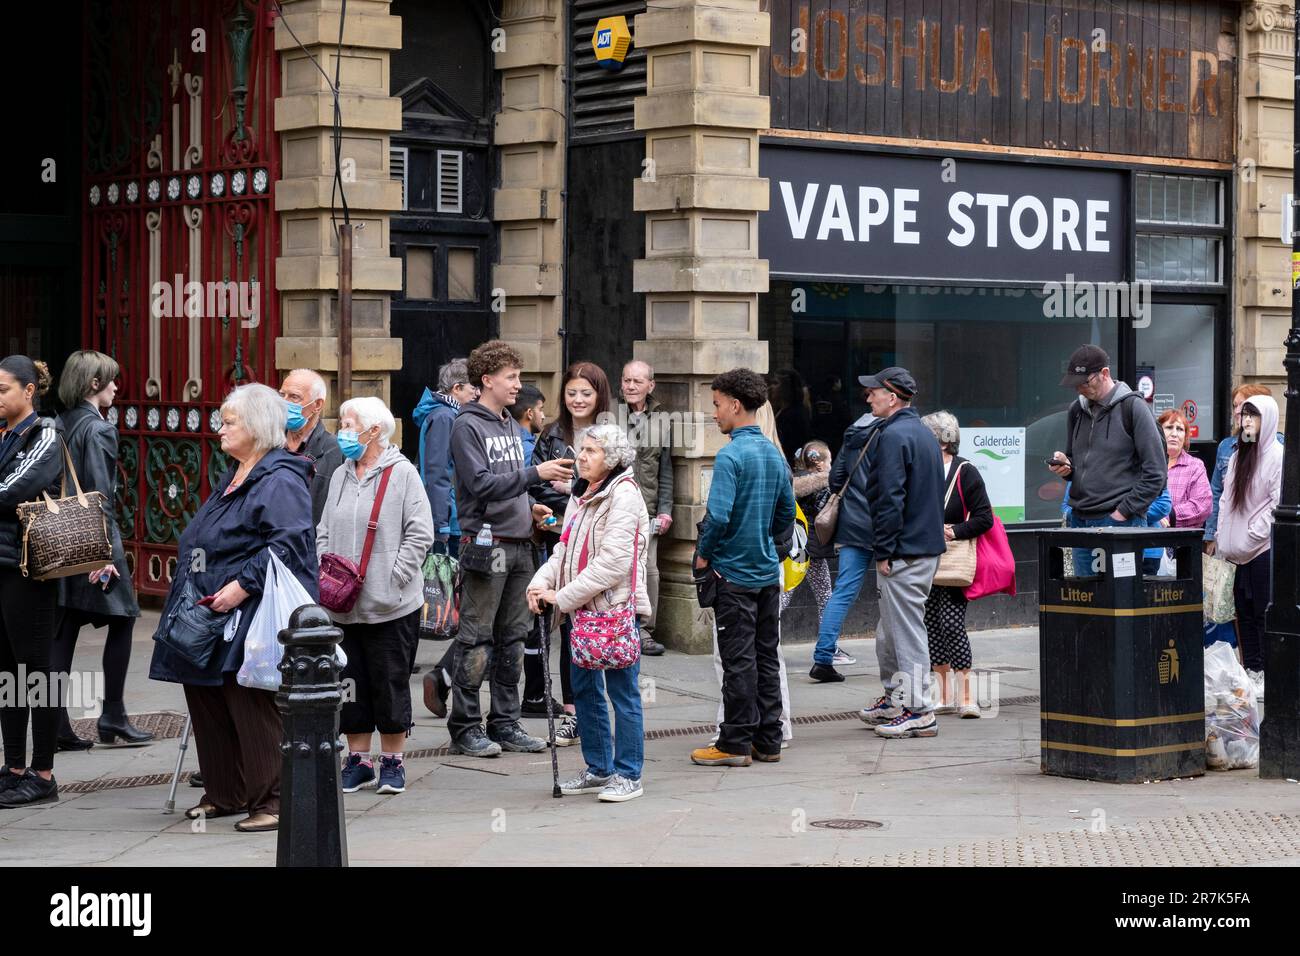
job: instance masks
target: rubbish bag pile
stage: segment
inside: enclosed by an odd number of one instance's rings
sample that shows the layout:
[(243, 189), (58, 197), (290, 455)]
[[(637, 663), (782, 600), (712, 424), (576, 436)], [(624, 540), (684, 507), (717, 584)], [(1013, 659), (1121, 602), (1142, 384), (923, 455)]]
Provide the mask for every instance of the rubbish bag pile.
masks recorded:
[(1259, 760), (1259, 715), (1255, 700), (1255, 686), (1238, 660), (1233, 647), (1225, 642), (1216, 642), (1204, 650), (1204, 702), (1206, 713), (1206, 746), (1207, 768), (1216, 770), (1257, 768)]

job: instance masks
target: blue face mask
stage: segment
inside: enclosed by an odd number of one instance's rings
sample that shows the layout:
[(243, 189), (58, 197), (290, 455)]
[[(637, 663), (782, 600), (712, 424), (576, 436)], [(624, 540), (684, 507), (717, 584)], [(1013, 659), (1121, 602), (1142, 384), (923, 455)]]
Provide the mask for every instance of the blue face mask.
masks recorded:
[(287, 431), (297, 431), (304, 427), (307, 422), (307, 420), (303, 413), (302, 405), (297, 403), (289, 402), (286, 399), (285, 403), (287, 411)]
[(353, 430), (343, 430), (337, 433), (336, 439), (339, 449), (346, 459), (353, 460), (359, 460), (365, 450), (366, 445), (358, 441), (357, 432)]

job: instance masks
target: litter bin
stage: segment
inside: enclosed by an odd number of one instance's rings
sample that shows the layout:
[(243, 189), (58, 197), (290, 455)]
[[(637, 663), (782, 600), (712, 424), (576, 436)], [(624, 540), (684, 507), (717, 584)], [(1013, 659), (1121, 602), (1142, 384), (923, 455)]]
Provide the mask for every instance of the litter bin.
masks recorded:
[[(1114, 528), (1049, 530), (1039, 533), (1041, 772), (1089, 780), (1132, 783), (1205, 773), (1203, 675), (1201, 533), (1198, 529)], [(1176, 570), (1173, 576), (1149, 576), (1143, 573), (1143, 550), (1156, 547), (1173, 548)], [(1076, 577), (1064, 575), (1065, 549), (1085, 549), (1090, 561), (1076, 561)]]

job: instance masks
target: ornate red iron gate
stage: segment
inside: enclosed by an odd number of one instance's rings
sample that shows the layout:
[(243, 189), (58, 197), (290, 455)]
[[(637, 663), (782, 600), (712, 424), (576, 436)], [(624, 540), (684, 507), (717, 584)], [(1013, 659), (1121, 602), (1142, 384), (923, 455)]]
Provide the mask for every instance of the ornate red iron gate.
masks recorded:
[(118, 359), (122, 372), (112, 419), (120, 431), (118, 520), (138, 591), (165, 594), (175, 566), (177, 538), (227, 464), (217, 437), (220, 402), (236, 384), (275, 382), (274, 347), (280, 320), (273, 273), (279, 245), (272, 190), (280, 170), (273, 107), (280, 83), (274, 40), (275, 5), (267, 0), (104, 0), (90, 5), (86, 33), (83, 271), (83, 342)]

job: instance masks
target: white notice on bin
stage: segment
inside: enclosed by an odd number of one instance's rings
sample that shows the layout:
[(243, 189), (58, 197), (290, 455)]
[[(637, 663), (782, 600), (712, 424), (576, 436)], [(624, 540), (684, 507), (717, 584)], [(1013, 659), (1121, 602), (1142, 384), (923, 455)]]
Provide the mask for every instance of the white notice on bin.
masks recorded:
[(1112, 562), (1113, 574), (1114, 578), (1131, 577), (1136, 576), (1135, 554), (1131, 553), (1117, 553), (1112, 555)]

